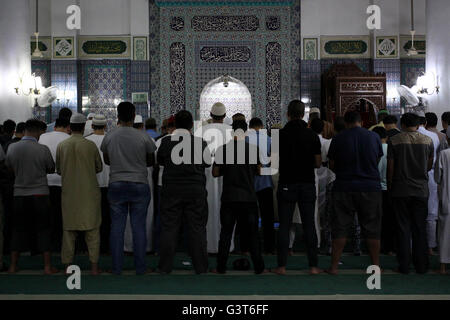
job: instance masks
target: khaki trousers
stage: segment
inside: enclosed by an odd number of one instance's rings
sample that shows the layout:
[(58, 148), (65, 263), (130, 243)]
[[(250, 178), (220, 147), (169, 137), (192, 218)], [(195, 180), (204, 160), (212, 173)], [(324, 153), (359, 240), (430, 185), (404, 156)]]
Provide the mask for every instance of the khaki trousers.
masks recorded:
[[(67, 230), (63, 230), (62, 248), (61, 255), (61, 260), (64, 265), (71, 264), (73, 261), (75, 249), (75, 244), (77, 236), (77, 231)], [(88, 247), (89, 259), (91, 263), (98, 263), (99, 258), (100, 244), (100, 228), (96, 228), (96, 229), (84, 231), (85, 235), (85, 241)]]

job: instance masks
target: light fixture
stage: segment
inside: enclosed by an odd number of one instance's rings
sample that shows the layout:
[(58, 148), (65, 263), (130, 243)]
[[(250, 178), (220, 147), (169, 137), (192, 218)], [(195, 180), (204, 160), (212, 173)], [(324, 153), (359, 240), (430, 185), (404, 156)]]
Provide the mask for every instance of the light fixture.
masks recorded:
[(36, 76), (34, 72), (32, 75), (27, 77), (23, 76), (19, 77), (19, 79), (18, 83), (14, 89), (17, 95), (21, 95), (28, 96), (32, 94), (36, 96), (40, 95), (42, 88), (42, 81), (41, 77), (37, 76)]
[(414, 56), (419, 54), (414, 46), (415, 27), (414, 26), (414, 0), (411, 0), (411, 29), (410, 33), (412, 38), (411, 49), (410, 47), (407, 51), (407, 55), (410, 56)]
[(301, 98), (301, 102), (303, 102), (305, 104), (309, 104), (311, 101), (312, 100), (308, 97), (303, 97)]
[(229, 75), (225, 74), (227, 75), (222, 76), (222, 77), (221, 81), (223, 82), (223, 86), (226, 87), (230, 86), (229, 85), (229, 81), (230, 79)]
[(39, 22), (38, 18), (39, 0), (36, 0), (36, 30), (34, 34), (36, 38), (36, 46), (34, 51), (32, 55), (32, 57), (39, 58), (43, 58), (43, 55), (39, 48), (39, 39), (38, 22)]
[(440, 89), (438, 82), (438, 78), (436, 76), (433, 72), (427, 72), (422, 75), (418, 77), (416, 86), (417, 90), (417, 93), (421, 95), (432, 95), (436, 93), (437, 94), (439, 93)]

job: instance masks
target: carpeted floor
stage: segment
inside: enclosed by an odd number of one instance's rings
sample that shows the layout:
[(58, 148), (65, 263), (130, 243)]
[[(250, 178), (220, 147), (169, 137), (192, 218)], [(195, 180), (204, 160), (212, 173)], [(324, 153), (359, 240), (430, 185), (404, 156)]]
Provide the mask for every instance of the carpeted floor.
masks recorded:
[[(12, 275), (5, 273), (0, 274), (0, 299), (22, 295), (107, 295), (117, 295), (186, 296), (199, 295), (204, 297), (215, 296), (296, 296), (361, 295), (380, 296), (385, 295), (416, 295), (421, 296), (450, 295), (450, 275), (438, 275), (432, 271), (424, 275), (416, 275), (412, 269), (411, 275), (401, 275), (390, 272), (396, 265), (395, 257), (382, 256), (382, 266), (385, 271), (381, 276), (381, 290), (368, 290), (366, 284), (369, 276), (364, 269), (369, 263), (368, 257), (343, 256), (342, 261), (341, 274), (337, 276), (326, 275), (310, 276), (306, 272), (308, 267), (306, 257), (302, 255), (289, 257), (288, 264), (289, 275), (279, 276), (273, 274), (255, 275), (250, 271), (231, 271), (224, 275), (207, 274), (203, 275), (194, 275), (191, 266), (184, 264), (191, 260), (181, 253), (175, 257), (173, 274), (164, 276), (155, 274), (136, 276), (133, 271), (133, 257), (126, 257), (123, 276), (104, 275), (92, 276), (88, 274), (89, 263), (86, 256), (77, 256), (75, 263), (84, 270), (81, 279), (81, 290), (68, 290), (66, 284), (67, 277), (61, 273), (53, 276), (42, 276), (42, 258), (38, 256), (29, 256), (21, 257), (19, 274)], [(265, 256), (266, 267), (276, 267), (276, 256)], [(100, 267), (107, 270), (110, 266), (110, 257), (101, 257)], [(330, 257), (321, 256), (319, 267), (325, 268), (329, 266)], [(148, 256), (148, 267), (157, 266), (158, 257)], [(438, 265), (437, 257), (432, 257), (432, 270), (436, 269)], [(55, 266), (62, 268), (58, 256), (53, 257)], [(232, 255), (229, 260), (230, 269), (234, 259), (241, 257)], [(215, 257), (210, 257), (210, 266), (215, 266)]]

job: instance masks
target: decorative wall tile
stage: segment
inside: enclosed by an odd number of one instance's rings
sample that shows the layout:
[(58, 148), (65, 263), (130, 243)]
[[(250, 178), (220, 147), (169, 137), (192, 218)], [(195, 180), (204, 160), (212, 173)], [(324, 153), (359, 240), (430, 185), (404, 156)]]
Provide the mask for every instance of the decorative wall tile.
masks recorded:
[(398, 37), (396, 36), (384, 37), (376, 37), (376, 55), (377, 59), (394, 59), (399, 57), (398, 44)]
[(82, 112), (86, 114), (90, 112), (103, 114), (107, 119), (109, 129), (115, 126), (117, 121), (117, 115), (116, 108), (118, 103), (122, 101), (126, 101), (131, 99), (130, 82), (131, 78), (130, 65), (130, 61), (124, 60), (101, 60), (97, 61), (81, 61), (81, 90)]
[(426, 37), (423, 35), (415, 35), (414, 40), (414, 46), (418, 53), (417, 55), (411, 56), (408, 55), (408, 50), (411, 48), (412, 44), (412, 40), (411, 36), (407, 35), (401, 35), (400, 38), (400, 54), (401, 58), (410, 59), (422, 59), (426, 58)]
[(170, 101), (171, 113), (173, 114), (185, 108), (185, 52), (185, 45), (180, 42), (176, 42), (171, 44), (170, 49)]
[(267, 16), (266, 19), (266, 26), (267, 30), (274, 31), (280, 29), (280, 18), (277, 16)]
[(370, 58), (371, 46), (370, 37), (365, 35), (363, 36), (321, 36), (321, 54), (320, 52), (321, 59), (326, 59), (330, 58), (337, 59), (351, 59)]
[(170, 23), (170, 28), (175, 31), (180, 31), (184, 29), (184, 19), (181, 17), (172, 17)]
[(74, 37), (53, 37), (53, 58), (55, 59), (74, 58), (75, 56), (74, 51), (75, 53), (75, 44)]
[(110, 58), (114, 59), (119, 58), (130, 58), (131, 54), (130, 37), (99, 37), (83, 36), (79, 36), (77, 40), (78, 58)]
[(49, 119), (49, 122), (53, 122), (58, 117), (60, 109), (64, 107), (70, 108), (73, 112), (77, 112), (78, 95), (77, 94), (77, 62), (73, 60), (53, 60), (51, 63), (51, 85), (58, 87), (59, 93), (62, 98), (58, 101), (54, 102), (51, 106), (51, 119)]
[(316, 38), (304, 38), (303, 41), (303, 59), (306, 60), (317, 60), (318, 58), (318, 39)]
[[(44, 36), (40, 36), (38, 39), (38, 46), (43, 56), (43, 57), (39, 58), (31, 56), (33, 60), (51, 59), (52, 55), (52, 41), (51, 37)], [(32, 55), (35, 50), (36, 46), (36, 37), (31, 37), (30, 41), (31, 49), (30, 55), (31, 54)]]
[(206, 15), (204, 16), (194, 16), (191, 21), (191, 27), (193, 31), (210, 32), (228, 32), (230, 31), (235, 32), (252, 31), (256, 31), (259, 27), (259, 18), (253, 15), (245, 16), (212, 16)]
[[(374, 60), (374, 73), (385, 73), (387, 82), (386, 81), (387, 90), (395, 90), (400, 84), (400, 59), (382, 59), (378, 60)], [(400, 103), (400, 99), (397, 98), (394, 102), (391, 97), (387, 96), (387, 107), (388, 111), (392, 114), (397, 114), (397, 115), (401, 114)]]
[(138, 37), (133, 37), (133, 59), (136, 60), (147, 60), (147, 37), (145, 36), (140, 36)]
[(267, 126), (270, 127), (274, 124), (281, 123), (281, 45), (276, 42), (269, 42), (266, 47), (266, 104), (267, 122)]

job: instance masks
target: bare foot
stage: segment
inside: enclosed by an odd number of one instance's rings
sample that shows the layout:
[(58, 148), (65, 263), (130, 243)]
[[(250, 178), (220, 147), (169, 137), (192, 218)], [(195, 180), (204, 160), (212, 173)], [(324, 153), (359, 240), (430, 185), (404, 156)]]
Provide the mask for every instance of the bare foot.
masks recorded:
[(225, 272), (220, 272), (216, 269), (213, 269), (209, 272), (216, 274), (225, 274)]
[(13, 274), (17, 273), (19, 270), (17, 266), (15, 266), (11, 265), (8, 270), (8, 273)]
[(338, 275), (338, 271), (339, 270), (330, 268), (325, 270), (324, 271), (324, 272), (330, 275)]
[(248, 252), (242, 252), (242, 255), (246, 256), (250, 256), (250, 253)]
[(270, 272), (280, 275), (286, 275), (286, 268), (284, 267), (277, 267), (279, 268), (271, 269)]
[(293, 250), (289, 250), (288, 253), (289, 256), (293, 256), (294, 253)]
[(46, 275), (50, 275), (54, 274), (59, 273), (59, 270), (57, 268), (53, 267), (49, 266), (51, 267), (45, 267), (44, 270), (44, 274)]
[(101, 275), (99, 274), (103, 273), (103, 271), (97, 267), (92, 267), (91, 270), (91, 275)]
[(256, 274), (266, 274), (270, 273), (270, 270), (269, 269), (265, 269), (260, 272)]
[(323, 270), (317, 267), (311, 267), (310, 270), (310, 275), (315, 275), (319, 274), (323, 272)]

